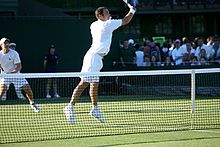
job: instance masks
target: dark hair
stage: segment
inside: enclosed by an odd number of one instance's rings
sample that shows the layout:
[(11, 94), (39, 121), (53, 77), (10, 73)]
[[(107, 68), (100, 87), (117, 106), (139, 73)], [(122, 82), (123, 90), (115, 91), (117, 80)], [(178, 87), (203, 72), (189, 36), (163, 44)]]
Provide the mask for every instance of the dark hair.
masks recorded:
[(98, 19), (100, 15), (103, 15), (104, 10), (108, 8), (104, 7), (98, 7), (95, 12), (95, 15), (97, 19)]
[(48, 48), (48, 53), (50, 53), (50, 51), (52, 48), (55, 49), (55, 45), (53, 44), (51, 44)]

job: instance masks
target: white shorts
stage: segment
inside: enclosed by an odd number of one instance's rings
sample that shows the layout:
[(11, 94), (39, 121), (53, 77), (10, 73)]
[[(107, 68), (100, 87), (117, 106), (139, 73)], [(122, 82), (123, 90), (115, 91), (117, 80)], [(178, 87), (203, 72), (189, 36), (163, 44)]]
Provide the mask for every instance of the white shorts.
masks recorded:
[[(85, 56), (84, 55), (82, 70), (81, 68), (81, 72), (100, 72), (101, 68), (102, 70), (103, 64), (102, 59), (103, 57), (96, 53), (88, 52), (87, 52)], [(85, 76), (80, 78), (83, 79), (85, 81), (90, 83), (99, 82), (99, 76)]]
[(0, 81), (1, 86), (2, 85), (6, 85), (8, 89), (9, 87), (9, 86), (12, 82), (14, 85), (16, 90), (23, 86), (28, 84), (27, 80), (24, 78), (16, 78), (18, 79), (10, 78), (1, 78)]

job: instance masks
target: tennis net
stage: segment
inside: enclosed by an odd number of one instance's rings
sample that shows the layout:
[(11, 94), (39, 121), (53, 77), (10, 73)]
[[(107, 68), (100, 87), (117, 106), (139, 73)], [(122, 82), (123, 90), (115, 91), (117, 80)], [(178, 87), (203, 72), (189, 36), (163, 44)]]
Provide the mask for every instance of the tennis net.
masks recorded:
[[(141, 71), (99, 72), (101, 73), (36, 73), (10, 74), (0, 75), (0, 79), (11, 79), (19, 81), (22, 78), (26, 78), (34, 94), (34, 101), (41, 109), (40, 113), (35, 113), (30, 107), (28, 101), (19, 99), (16, 95), (18, 85), (11, 85), (7, 93), (7, 97), (0, 102), (0, 122), (1, 134), (0, 143), (20, 142), (71, 138), (97, 136), (137, 133), (171, 131), (198, 129), (205, 129), (220, 128), (220, 68), (210, 68), (208, 69), (163, 70)], [(68, 104), (73, 90), (80, 80), (80, 78), (85, 76), (94, 77), (100, 76), (98, 104), (106, 119), (106, 123), (101, 123), (95, 119), (88, 115), (91, 109), (91, 105), (88, 88), (84, 91), (75, 107), (76, 123), (74, 126), (67, 123), (65, 116), (62, 109)], [(60, 98), (46, 98), (46, 92), (48, 79), (56, 79), (57, 83), (57, 88)], [(53, 90), (49, 93), (52, 95)]]

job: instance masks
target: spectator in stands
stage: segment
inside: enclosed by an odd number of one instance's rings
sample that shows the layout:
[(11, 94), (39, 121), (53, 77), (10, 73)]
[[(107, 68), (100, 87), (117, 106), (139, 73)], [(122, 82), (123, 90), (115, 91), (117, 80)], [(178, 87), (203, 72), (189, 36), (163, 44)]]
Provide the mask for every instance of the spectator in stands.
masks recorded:
[(219, 64), (220, 64), (220, 38), (217, 36), (215, 36), (214, 42), (212, 47), (214, 52), (213, 57), (213, 61)]
[[(48, 54), (44, 57), (44, 61), (43, 65), (45, 70), (45, 72), (50, 73), (58, 72), (57, 71), (57, 67), (59, 60), (59, 58), (55, 51), (55, 46), (53, 45), (51, 45), (48, 50)], [(46, 91), (46, 98), (51, 98), (52, 96), (50, 95), (50, 91), (53, 86), (54, 97), (56, 98), (59, 98), (60, 97), (57, 91), (57, 79), (55, 78), (50, 78), (47, 80)]]
[(208, 58), (207, 59), (207, 54), (205, 49), (201, 48), (200, 51), (199, 55), (198, 56), (197, 55), (199, 62), (201, 58), (203, 58), (207, 60)]
[(151, 61), (152, 63), (152, 58), (154, 62), (154, 57), (156, 58), (155, 61), (158, 63), (156, 64), (161, 64), (161, 55), (160, 50), (158, 45), (157, 45), (152, 41), (150, 44), (150, 55)]
[(183, 52), (186, 54), (186, 60), (190, 63), (192, 58), (195, 56), (195, 49), (192, 48), (192, 45), (190, 41), (189, 41), (185, 44), (186, 46), (186, 51)]
[[(26, 99), (23, 94), (22, 92), (23, 90), (21, 88), (17, 89), (16, 87), (18, 86), (14, 86), (15, 88), (15, 93), (16, 91), (17, 97), (21, 100), (26, 100)], [(16, 50), (16, 43), (10, 43), (9, 46), (10, 49), (15, 50)], [(12, 85), (13, 85), (13, 84), (12, 83)]]
[(215, 60), (219, 65), (220, 63), (220, 47), (217, 51)]
[(207, 55), (208, 61), (213, 62), (215, 61), (213, 61), (214, 59), (215, 50), (213, 49), (214, 41), (214, 37), (213, 36), (209, 36), (209, 38), (208, 36), (206, 40), (207, 42), (206, 46), (207, 44)]
[(202, 56), (199, 61), (199, 65), (204, 66), (205, 65), (209, 65), (208, 61), (206, 57)]
[(220, 64), (220, 38), (216, 37), (215, 40), (213, 47), (213, 48), (215, 51), (214, 57), (214, 61), (219, 64)]
[(135, 58), (135, 62), (137, 67), (141, 67), (144, 66), (144, 54), (143, 50), (138, 43), (137, 45), (136, 43), (135, 47), (136, 51), (135, 52), (136, 57)]
[(181, 65), (182, 61), (183, 54), (186, 52), (183, 50), (182, 49), (180, 46), (181, 45), (181, 41), (178, 39), (176, 39), (174, 43), (175, 47), (173, 51), (172, 52), (172, 57), (175, 63), (175, 65), (178, 65), (176, 66)]
[(163, 64), (163, 66), (174, 66), (173, 62), (171, 61), (171, 57), (170, 56), (166, 56), (166, 58)]
[(134, 48), (135, 47), (134, 44), (135, 46), (135, 41), (133, 39), (129, 39), (128, 42), (130, 48)]
[(189, 42), (189, 41), (187, 37), (183, 37), (182, 39), (182, 43), (181, 48), (184, 50), (186, 50), (187, 46), (186, 48), (186, 43)]
[(196, 50), (198, 46), (198, 43), (199, 37), (195, 37), (193, 42), (192, 43), (192, 47)]
[[(0, 45), (2, 49), (0, 52), (0, 60), (1, 74), (19, 74), (22, 67), (21, 62), (19, 55), (16, 51), (9, 48), (9, 43), (10, 43), (9, 39), (5, 38), (2, 38), (0, 41)], [(16, 88), (22, 88), (24, 91), (29, 101), (31, 107), (35, 112), (39, 112), (40, 110), (35, 104), (33, 100), (33, 94), (32, 90), (30, 86), (25, 78), (16, 78), (18, 79), (10, 78), (1, 78), (0, 81), (0, 96), (1, 100), (5, 100), (1, 98), (6, 92), (9, 87), (9, 86), (12, 82)]]
[(206, 40), (207, 42), (207, 44), (205, 45), (209, 46), (214, 44), (214, 40), (213, 36), (208, 36)]
[(152, 65), (151, 64), (149, 56), (144, 56), (144, 61), (143, 65), (144, 67), (148, 67)]
[(144, 55), (149, 57), (150, 56), (150, 52), (151, 46), (150, 47), (151, 41), (148, 39), (144, 41), (143, 46)]
[(194, 56), (193, 58), (192, 56), (191, 63), (191, 64), (189, 65), (194, 66), (200, 65), (196, 56)]
[(206, 47), (208, 46), (203, 43), (203, 39), (202, 38), (198, 38), (198, 47), (196, 49), (195, 55), (198, 59), (199, 61), (199, 56), (201, 49), (204, 49), (207, 55), (207, 53), (208, 47)]
[(162, 62), (165, 62), (167, 58), (169, 55), (169, 53), (168, 42), (164, 42), (163, 44), (161, 56), (162, 56)]
[(154, 55), (152, 55), (151, 58), (150, 62), (151, 60), (151, 66), (161, 66), (161, 62), (159, 61), (158, 60), (156, 56)]
[(182, 59), (181, 67), (182, 66), (189, 66), (190, 64), (190, 59), (187, 53), (184, 53)]
[(123, 66), (126, 70), (133, 69), (135, 61), (135, 49), (130, 47), (129, 46), (128, 40), (125, 40), (123, 44), (123, 46), (124, 47), (120, 48), (120, 61), (122, 65), (122, 68)]
[(9, 46), (10, 49), (15, 50), (16, 50), (16, 43), (10, 43)]

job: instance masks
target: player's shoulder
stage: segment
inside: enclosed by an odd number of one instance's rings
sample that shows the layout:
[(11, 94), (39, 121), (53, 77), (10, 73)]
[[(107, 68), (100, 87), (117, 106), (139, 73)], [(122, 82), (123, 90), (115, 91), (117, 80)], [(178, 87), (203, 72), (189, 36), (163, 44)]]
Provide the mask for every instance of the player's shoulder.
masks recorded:
[(92, 21), (91, 26), (94, 25), (98, 24), (100, 21), (101, 20), (97, 20), (93, 22)]
[(105, 22), (107, 23), (115, 23), (122, 22), (122, 19), (110, 19)]
[(9, 50), (9, 54), (17, 56), (18, 55), (19, 57), (19, 54), (16, 50), (10, 49)]
[(10, 49), (9, 50), (10, 53), (14, 54), (18, 53), (16, 50)]

